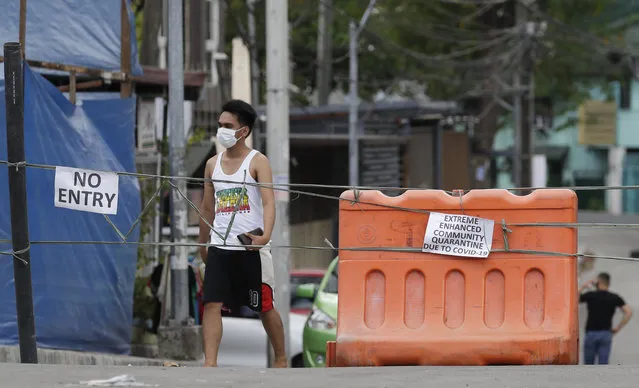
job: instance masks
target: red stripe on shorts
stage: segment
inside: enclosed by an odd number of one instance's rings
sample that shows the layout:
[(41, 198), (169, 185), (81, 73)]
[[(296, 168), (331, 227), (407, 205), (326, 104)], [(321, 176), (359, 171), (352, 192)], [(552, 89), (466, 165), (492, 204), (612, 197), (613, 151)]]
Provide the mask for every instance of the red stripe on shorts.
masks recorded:
[(266, 284), (262, 283), (262, 312), (267, 312), (273, 309), (273, 292), (270, 286)]

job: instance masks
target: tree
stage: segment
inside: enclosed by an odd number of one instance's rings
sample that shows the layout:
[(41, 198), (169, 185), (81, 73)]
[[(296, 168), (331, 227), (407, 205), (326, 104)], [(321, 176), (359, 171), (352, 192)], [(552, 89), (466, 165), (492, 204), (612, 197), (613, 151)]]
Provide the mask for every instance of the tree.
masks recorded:
[[(529, 9), (531, 19), (538, 28), (531, 39), (526, 40), (526, 27), (515, 23), (516, 0), (509, 0), (499, 3), (493, 1), (455, 2), (448, 0), (421, 1), (407, 0), (380, 0), (359, 41), (360, 98), (368, 99), (380, 89), (393, 87), (399, 79), (411, 79), (426, 84), (428, 96), (437, 99), (462, 100), (470, 96), (476, 96), (477, 113), (483, 119), (476, 129), (477, 139), (475, 152), (489, 156), (503, 110), (493, 97), (503, 93), (505, 84), (511, 84), (513, 71), (530, 57), (534, 75), (536, 95), (552, 97), (556, 114), (573, 109), (587, 97), (590, 89), (596, 86), (606, 89), (610, 81), (623, 79), (623, 66), (628, 50), (625, 46), (623, 32), (637, 21), (639, 7), (622, 0), (537, 0), (536, 6)], [(289, 14), (292, 25), (290, 46), (295, 67), (293, 82), (308, 95), (315, 85), (317, 28), (319, 0), (289, 0)], [(369, 0), (356, 0), (347, 2), (334, 1), (333, 51), (335, 84), (348, 85), (348, 23), (350, 19), (359, 20)], [(242, 35), (242, 22), (247, 11), (243, 0), (226, 0), (230, 4), (227, 37)], [(257, 31), (265, 31), (263, 0), (256, 9)], [(265, 36), (260, 34), (257, 41), (262, 67), (264, 69)], [(611, 52), (616, 53), (620, 61), (616, 66), (611, 63)], [(299, 98), (294, 104), (305, 104), (305, 98)], [(502, 95), (506, 101), (510, 95)]]

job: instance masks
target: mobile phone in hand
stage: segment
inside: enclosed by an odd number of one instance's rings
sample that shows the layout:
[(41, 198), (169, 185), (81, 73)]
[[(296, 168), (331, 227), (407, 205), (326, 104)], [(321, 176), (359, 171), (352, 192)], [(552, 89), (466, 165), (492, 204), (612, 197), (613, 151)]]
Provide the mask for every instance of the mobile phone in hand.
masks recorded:
[[(252, 242), (251, 238), (245, 234), (241, 234), (237, 236), (237, 237), (242, 244), (245, 245), (253, 245)], [(263, 231), (261, 228), (257, 228), (253, 230), (248, 232), (248, 234), (256, 235), (260, 236), (263, 235)]]

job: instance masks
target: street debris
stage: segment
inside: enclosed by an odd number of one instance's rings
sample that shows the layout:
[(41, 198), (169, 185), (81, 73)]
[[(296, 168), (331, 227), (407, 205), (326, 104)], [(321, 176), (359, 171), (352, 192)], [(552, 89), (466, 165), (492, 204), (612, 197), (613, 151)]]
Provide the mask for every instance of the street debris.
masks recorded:
[(89, 386), (100, 387), (153, 387), (158, 385), (145, 384), (141, 382), (137, 382), (133, 376), (127, 375), (120, 375), (109, 379), (82, 381), (81, 380), (80, 384)]

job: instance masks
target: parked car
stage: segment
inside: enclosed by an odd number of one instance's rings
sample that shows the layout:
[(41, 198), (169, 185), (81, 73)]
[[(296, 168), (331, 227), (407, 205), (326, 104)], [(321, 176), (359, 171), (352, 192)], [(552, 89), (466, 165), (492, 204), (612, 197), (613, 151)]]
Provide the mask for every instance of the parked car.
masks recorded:
[(312, 298), (298, 297), (296, 291), (297, 287), (302, 284), (314, 284), (319, 285), (326, 272), (326, 269), (297, 269), (291, 271), (290, 276), (291, 303), (290, 307), (290, 311), (298, 314), (307, 315), (311, 312)]
[(306, 321), (303, 328), (303, 338), (302, 342), (303, 350), (303, 359), (305, 367), (324, 367), (326, 360), (326, 341), (335, 341), (336, 337), (338, 298), (338, 259), (336, 256), (330, 264), (322, 280), (319, 285), (311, 283), (298, 286), (295, 294), (300, 298), (308, 298), (312, 300), (312, 305), (311, 312)]

